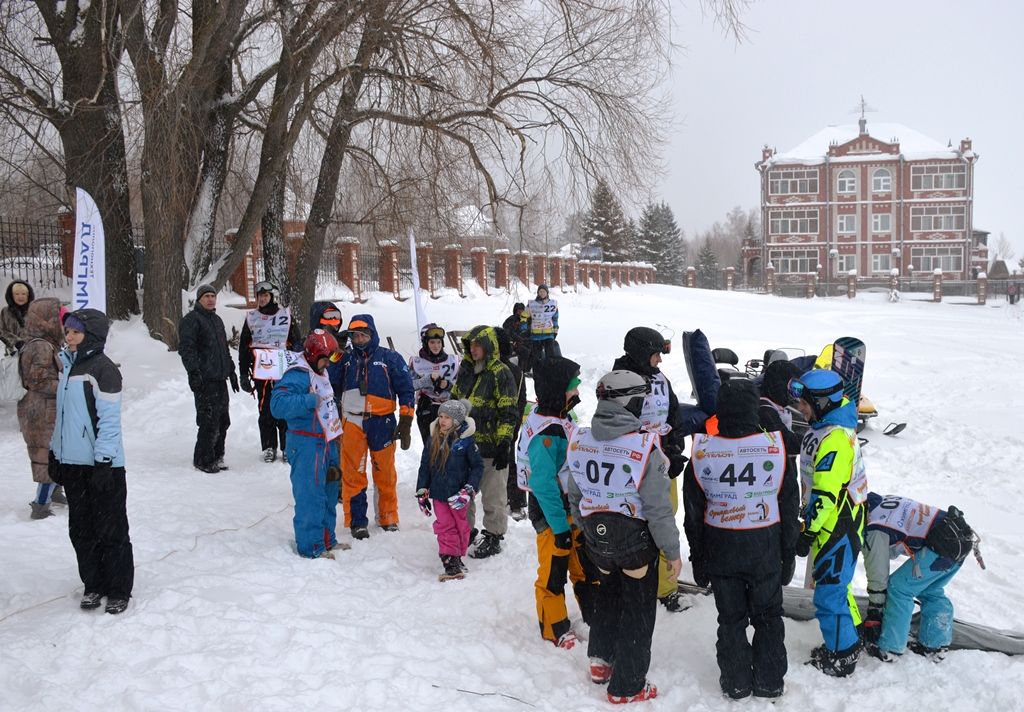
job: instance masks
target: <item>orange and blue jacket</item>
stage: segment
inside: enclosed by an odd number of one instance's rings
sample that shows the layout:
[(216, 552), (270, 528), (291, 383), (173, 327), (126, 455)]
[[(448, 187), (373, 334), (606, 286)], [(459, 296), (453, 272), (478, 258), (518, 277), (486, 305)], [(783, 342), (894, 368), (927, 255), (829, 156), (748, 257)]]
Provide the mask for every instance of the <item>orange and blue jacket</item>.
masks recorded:
[(396, 398), (399, 405), (399, 415), (414, 417), (414, 390), (411, 375), (402, 356), (388, 348), (380, 346), (379, 337), (372, 316), (358, 313), (351, 318), (348, 329), (367, 328), (371, 331), (371, 339), (365, 347), (359, 348), (350, 342), (351, 348), (345, 354), (340, 363), (340, 379), (342, 395), (356, 389), (363, 398), (363, 414), (367, 416), (386, 416), (394, 414)]

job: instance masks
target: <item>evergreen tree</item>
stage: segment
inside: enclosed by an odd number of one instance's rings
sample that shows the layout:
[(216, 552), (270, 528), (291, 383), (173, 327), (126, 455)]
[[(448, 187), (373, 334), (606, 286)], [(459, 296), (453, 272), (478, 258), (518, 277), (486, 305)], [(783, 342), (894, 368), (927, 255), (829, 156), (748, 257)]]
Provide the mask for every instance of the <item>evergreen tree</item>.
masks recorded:
[(719, 268), (718, 258), (711, 244), (710, 236), (706, 236), (703, 243), (698, 256), (697, 271), (697, 281), (699, 287), (707, 289), (716, 289), (720, 286), (718, 278)]
[(626, 222), (622, 208), (618, 201), (605, 181), (600, 179), (591, 196), (591, 206), (584, 218), (581, 239), (583, 245), (600, 247), (603, 251), (603, 260), (613, 262), (628, 259), (625, 255), (628, 246), (623, 244), (626, 231)]
[(682, 285), (684, 277), (686, 260), (686, 246), (672, 212), (668, 205), (663, 202), (659, 204), (651, 202), (644, 207), (638, 229), (638, 246), (636, 259), (653, 264), (657, 271), (656, 278), (659, 283)]
[(637, 222), (632, 218), (627, 218), (625, 224), (622, 243), (622, 257), (623, 261), (637, 261), (640, 241)]

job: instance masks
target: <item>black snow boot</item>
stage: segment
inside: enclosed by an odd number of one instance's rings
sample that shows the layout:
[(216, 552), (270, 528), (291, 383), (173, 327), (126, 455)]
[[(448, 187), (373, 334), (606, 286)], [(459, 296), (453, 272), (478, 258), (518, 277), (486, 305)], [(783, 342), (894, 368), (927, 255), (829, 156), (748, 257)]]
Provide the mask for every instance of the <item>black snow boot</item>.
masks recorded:
[(350, 528), (350, 532), (352, 537), (357, 540), (368, 539), (369, 535), (368, 528), (364, 526), (354, 526)]
[(484, 530), (481, 535), (481, 542), (470, 555), (472, 558), (479, 559), (488, 558), (501, 552), (501, 541), (503, 537)]
[(853, 673), (859, 658), (861, 645), (859, 641), (846, 649), (834, 652), (829, 650), (823, 645), (812, 650), (811, 657), (807, 664), (811, 665), (827, 675), (835, 677), (846, 677)]

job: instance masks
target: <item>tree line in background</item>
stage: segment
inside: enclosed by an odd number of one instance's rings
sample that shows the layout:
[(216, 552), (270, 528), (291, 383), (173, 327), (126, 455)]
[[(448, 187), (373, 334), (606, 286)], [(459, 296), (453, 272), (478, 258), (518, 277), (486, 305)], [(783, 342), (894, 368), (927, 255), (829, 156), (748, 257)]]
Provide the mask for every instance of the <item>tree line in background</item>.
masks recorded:
[[(150, 333), (175, 348), (183, 292), (206, 280), (220, 287), (242, 262), (255, 236), (261, 233), (266, 277), (277, 280), (300, 316), (310, 303), (329, 228), (371, 240), (403, 237), (409, 229), (441, 235), (456, 206), (469, 203), (484, 207), (521, 242), (572, 196), (604, 175), (642, 192), (656, 177), (667, 118), (657, 91), (668, 65), (671, 1), (509, 0), (500, 4), (467, 0), (108, 0), (102, 2), (0, 2), (0, 194), (37, 214), (71, 204), (74, 185), (87, 189), (100, 208), (107, 234), (108, 311), (116, 319), (138, 311), (133, 268), (134, 224), (144, 227), (146, 283), (141, 313)], [(287, 278), (283, 232), (286, 217), (306, 222), (293, 280)], [(715, 0), (702, 6), (730, 28), (738, 26), (735, 0)], [(238, 227), (227, 252), (214, 259), (214, 236)]]
[[(730, 265), (736, 268), (736, 285), (741, 287), (743, 275), (742, 247), (744, 240), (756, 240), (760, 233), (758, 210), (735, 207), (720, 221), (688, 240), (678, 225), (672, 210), (665, 202), (648, 201), (642, 209), (638, 220), (627, 216), (619, 200), (606, 181), (600, 179), (592, 192), (588, 209), (569, 218), (563, 237), (564, 241), (577, 243), (582, 247), (600, 248), (604, 259), (610, 261), (641, 261), (653, 264), (657, 270), (656, 281), (665, 284), (684, 285), (687, 267), (695, 267), (698, 287), (714, 289), (723, 287), (722, 271)], [(585, 249), (577, 251), (584, 256), (590, 253)]]

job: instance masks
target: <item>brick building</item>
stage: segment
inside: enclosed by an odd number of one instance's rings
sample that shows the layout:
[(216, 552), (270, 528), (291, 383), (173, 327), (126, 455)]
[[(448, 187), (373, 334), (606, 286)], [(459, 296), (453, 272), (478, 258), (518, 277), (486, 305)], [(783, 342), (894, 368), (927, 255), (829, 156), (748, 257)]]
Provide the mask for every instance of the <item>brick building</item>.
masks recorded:
[(895, 267), (903, 277), (940, 268), (948, 279), (970, 279), (987, 264), (986, 232), (973, 230), (974, 166), (978, 158), (968, 137), (955, 146), (945, 145), (898, 124), (874, 124), (869, 128), (863, 115), (857, 125), (827, 127), (790, 151), (781, 154), (766, 146), (756, 167), (761, 178), (762, 237), (759, 245), (746, 245), (744, 260), (748, 278), (763, 272), (762, 267), (771, 264), (782, 281), (811, 273), (830, 281), (854, 272), (861, 278), (886, 278)]

